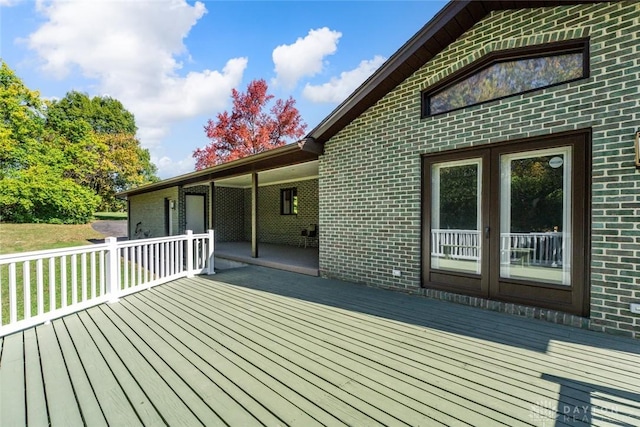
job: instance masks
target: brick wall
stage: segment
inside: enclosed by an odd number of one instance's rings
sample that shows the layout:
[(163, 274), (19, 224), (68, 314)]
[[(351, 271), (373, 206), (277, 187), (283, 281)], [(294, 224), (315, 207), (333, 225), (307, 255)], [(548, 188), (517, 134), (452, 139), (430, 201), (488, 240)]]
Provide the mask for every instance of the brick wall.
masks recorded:
[[(150, 237), (161, 237), (166, 235), (165, 230), (165, 199), (167, 198), (174, 201), (178, 201), (178, 187), (172, 187), (172, 188), (136, 195), (130, 197), (129, 218), (129, 236), (131, 239), (135, 238), (134, 233), (137, 222), (141, 222), (142, 229), (146, 232), (148, 231)], [(174, 209), (170, 211), (172, 218), (172, 234), (179, 234), (178, 219), (178, 210)]]
[[(594, 329), (640, 337), (640, 317), (629, 312), (629, 302), (640, 302), (640, 173), (633, 165), (633, 134), (640, 126), (640, 42), (636, 33), (640, 27), (640, 2), (624, 2), (495, 12), (483, 20), (325, 144), (325, 153), (320, 159), (320, 267), (322, 275), (452, 299), (447, 293), (428, 292), (420, 287), (421, 154), (580, 129), (592, 128), (592, 214), (591, 317), (589, 322), (566, 321)], [(492, 51), (590, 36), (590, 78), (496, 101), (425, 119), (420, 118), (420, 92), (435, 82)], [(520, 312), (511, 304), (502, 304), (507, 312)], [(392, 277), (392, 269), (401, 270), (401, 277)]]
[(244, 202), (245, 204), (244, 194), (245, 190), (241, 188), (215, 187), (215, 231), (216, 241), (225, 242), (241, 241), (245, 240), (244, 235), (244, 229), (245, 225), (244, 221), (245, 215)]
[[(260, 226), (258, 232), (258, 241), (266, 243), (276, 243), (286, 245), (297, 245), (300, 240), (300, 232), (311, 224), (318, 224), (318, 179), (311, 179), (303, 181), (299, 181), (261, 187), (258, 196), (258, 205)], [(280, 215), (280, 190), (284, 188), (296, 188), (298, 193), (298, 215)], [(245, 241), (251, 241), (251, 189), (245, 189), (244, 198), (245, 213), (244, 220), (244, 237)], [(313, 245), (318, 245), (316, 240)]]

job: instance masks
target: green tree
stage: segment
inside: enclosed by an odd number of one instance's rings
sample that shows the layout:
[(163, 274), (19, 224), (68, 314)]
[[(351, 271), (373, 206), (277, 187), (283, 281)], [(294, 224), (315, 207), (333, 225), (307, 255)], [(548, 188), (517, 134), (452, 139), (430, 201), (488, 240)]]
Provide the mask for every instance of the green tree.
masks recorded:
[(148, 150), (142, 148), (135, 136), (136, 128), (134, 116), (124, 108), (119, 101), (109, 97), (90, 97), (83, 93), (71, 91), (61, 100), (51, 102), (48, 106), (45, 128), (63, 137), (58, 141), (67, 159), (64, 176), (71, 178), (80, 185), (88, 187), (101, 197), (100, 210), (118, 210), (123, 208), (123, 202), (115, 198), (115, 194), (130, 187), (157, 180), (155, 167), (151, 162)]
[(46, 112), (45, 103), (41, 100), (38, 92), (29, 90), (3, 60), (0, 66), (0, 220), (18, 222), (37, 222), (82, 223), (90, 219), (98, 204), (99, 198), (94, 193), (62, 175), (65, 159), (63, 152), (56, 146), (60, 136), (45, 130)]
[(48, 144), (43, 144), (44, 106), (38, 92), (29, 90), (7, 65), (3, 60), (0, 67), (0, 178), (7, 176), (30, 165), (43, 161), (48, 155)]
[(67, 223), (88, 222), (96, 209), (113, 210), (123, 207), (123, 202), (116, 199), (115, 194), (119, 191), (157, 179), (155, 166), (151, 162), (148, 150), (143, 149), (135, 137), (136, 127), (134, 117), (119, 101), (108, 97), (90, 97), (78, 92), (69, 92), (61, 101), (43, 102), (38, 92), (28, 89), (4, 61), (0, 61), (0, 220), (19, 222), (58, 222)]

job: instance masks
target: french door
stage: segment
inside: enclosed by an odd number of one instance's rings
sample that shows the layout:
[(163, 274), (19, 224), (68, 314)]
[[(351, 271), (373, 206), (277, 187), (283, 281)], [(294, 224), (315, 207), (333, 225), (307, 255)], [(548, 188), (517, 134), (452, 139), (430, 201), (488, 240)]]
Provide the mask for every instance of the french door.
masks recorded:
[(423, 157), (423, 286), (476, 296), (554, 309), (587, 316), (589, 247), (588, 234), (589, 223), (588, 206), (589, 134), (584, 132), (545, 137)]

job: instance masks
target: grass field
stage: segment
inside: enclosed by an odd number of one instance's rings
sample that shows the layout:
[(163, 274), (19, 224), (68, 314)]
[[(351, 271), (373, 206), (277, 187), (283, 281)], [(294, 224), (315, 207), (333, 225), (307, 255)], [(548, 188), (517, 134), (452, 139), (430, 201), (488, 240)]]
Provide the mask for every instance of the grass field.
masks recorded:
[(95, 219), (100, 220), (126, 220), (127, 218), (127, 213), (125, 212), (95, 212), (94, 215)]
[[(92, 229), (91, 224), (72, 225), (68, 224), (22, 224), (0, 223), (0, 254), (14, 253), (85, 245), (91, 244), (90, 239), (104, 239), (103, 235)], [(127, 212), (96, 212), (94, 216), (96, 220), (127, 220)]]
[(24, 252), (39, 250), (86, 245), (91, 244), (90, 239), (104, 239), (104, 236), (91, 228), (91, 224), (73, 225), (43, 224), (20, 224), (0, 223), (0, 254)]

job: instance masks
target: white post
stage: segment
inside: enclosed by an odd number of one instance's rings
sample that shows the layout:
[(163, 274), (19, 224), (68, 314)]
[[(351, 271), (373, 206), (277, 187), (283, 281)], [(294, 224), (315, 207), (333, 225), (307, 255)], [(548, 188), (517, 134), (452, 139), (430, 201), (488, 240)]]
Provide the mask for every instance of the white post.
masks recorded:
[(214, 263), (214, 230), (210, 229), (208, 231), (208, 270), (206, 274), (211, 275), (215, 274)]
[(186, 256), (187, 272), (187, 277), (194, 277), (193, 268), (194, 261), (193, 244), (193, 234), (192, 230), (186, 230), (186, 238), (187, 252)]
[(106, 293), (108, 296), (108, 303), (114, 303), (119, 301), (120, 285), (120, 280), (118, 272), (118, 255), (117, 238), (113, 237), (107, 237), (104, 242), (108, 244), (107, 253), (106, 284)]

